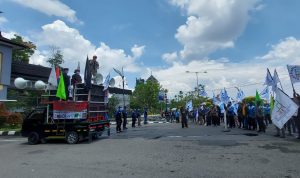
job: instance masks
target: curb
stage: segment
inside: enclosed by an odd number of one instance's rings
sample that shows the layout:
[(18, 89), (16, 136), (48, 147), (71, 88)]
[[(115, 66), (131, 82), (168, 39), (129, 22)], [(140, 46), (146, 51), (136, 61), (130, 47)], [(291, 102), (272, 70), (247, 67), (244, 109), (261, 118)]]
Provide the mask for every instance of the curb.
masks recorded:
[(21, 135), (20, 131), (0, 131), (0, 136), (20, 136)]

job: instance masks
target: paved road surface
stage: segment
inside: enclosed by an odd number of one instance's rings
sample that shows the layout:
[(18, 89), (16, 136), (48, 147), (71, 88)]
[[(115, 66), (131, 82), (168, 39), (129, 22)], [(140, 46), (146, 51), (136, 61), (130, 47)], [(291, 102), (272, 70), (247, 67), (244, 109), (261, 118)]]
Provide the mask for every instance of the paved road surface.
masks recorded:
[(179, 124), (152, 124), (138, 128), (132, 129), (117, 135), (114, 130), (110, 138), (105, 136), (101, 139), (90, 143), (85, 142), (75, 145), (69, 145), (63, 142), (58, 141), (32, 146), (27, 144), (25, 138), (17, 137), (0, 137), (0, 178), (53, 177), (107, 177), (111, 178), (122, 177), (141, 177), (145, 178), (149, 177), (178, 177), (182, 178), (205, 177), (300, 177), (300, 142), (291, 137), (286, 139), (276, 138), (272, 136), (274, 130), (270, 128), (268, 133), (254, 136), (255, 132), (235, 129), (230, 132), (222, 132), (222, 127), (207, 127), (191, 125), (189, 129), (182, 129)]

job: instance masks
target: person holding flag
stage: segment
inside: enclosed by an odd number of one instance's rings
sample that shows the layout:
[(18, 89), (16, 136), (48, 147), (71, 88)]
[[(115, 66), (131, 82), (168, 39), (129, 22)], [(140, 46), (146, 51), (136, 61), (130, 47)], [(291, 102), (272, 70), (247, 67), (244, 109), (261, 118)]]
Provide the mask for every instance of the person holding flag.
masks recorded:
[[(263, 101), (262, 100), (260, 97), (260, 95), (259, 95), (257, 90), (256, 89), (255, 105), (256, 103), (255, 116), (256, 120), (258, 124), (258, 132), (265, 132), (266, 127), (264, 123), (263, 112), (263, 110), (261, 106)], [(256, 125), (256, 121), (254, 124)]]
[(296, 113), (294, 114), (298, 116), (295, 116), (295, 123), (297, 128), (298, 134), (297, 139), (300, 139), (300, 95), (298, 94), (294, 91), (294, 95), (293, 93), (294, 99), (293, 97), (294, 102), (298, 105), (298, 109)]

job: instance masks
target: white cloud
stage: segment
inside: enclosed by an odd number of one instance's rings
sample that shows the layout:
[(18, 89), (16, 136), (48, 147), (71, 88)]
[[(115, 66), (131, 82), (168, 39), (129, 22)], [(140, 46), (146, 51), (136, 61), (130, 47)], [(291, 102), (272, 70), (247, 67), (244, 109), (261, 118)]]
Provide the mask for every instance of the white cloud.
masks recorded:
[(4, 24), (5, 23), (9, 21), (4, 17), (0, 17), (0, 25)]
[(132, 55), (133, 53), (133, 58), (140, 58), (143, 54), (145, 50), (145, 46), (141, 46), (135, 45), (131, 48)]
[(272, 50), (271, 50), (265, 55), (261, 57), (257, 57), (259, 58), (270, 61), (271, 62), (282, 62), (282, 61), (286, 62), (299, 63), (300, 59), (300, 41), (293, 37), (287, 37), (279, 42), (278, 44), (272, 46)]
[[(97, 55), (100, 66), (99, 72), (106, 76), (108, 72), (112, 71), (112, 68), (116, 68), (120, 69), (123, 67), (126, 72), (134, 73), (140, 71), (140, 67), (136, 64), (136, 60), (138, 60), (143, 54), (145, 46), (134, 45), (131, 50), (132, 51), (132, 55), (127, 54), (123, 49), (113, 49), (103, 42), (102, 41), (98, 47), (93, 44), (88, 40), (84, 38), (77, 29), (68, 27), (62, 20), (57, 20), (52, 23), (42, 26), (42, 31), (32, 37), (36, 42), (38, 47), (42, 48), (46, 48), (53, 45), (60, 48), (64, 57), (65, 62), (62, 66), (68, 67), (71, 71), (77, 67), (79, 61), (81, 65), (81, 69), (84, 69), (85, 64), (87, 55), (91, 58), (92, 55)], [(43, 56), (48, 56), (47, 51), (43, 51), (36, 55), (31, 61), (35, 61), (39, 62), (47, 60)]]
[(186, 23), (178, 28), (175, 37), (183, 46), (183, 49), (179, 52), (182, 59), (193, 59), (202, 58), (219, 49), (229, 48), (234, 47), (234, 40), (240, 36), (244, 30), (249, 20), (249, 11), (254, 10), (256, 5), (259, 0), (242, 0), (244, 1), (236, 0), (170, 0), (171, 4), (180, 7), (188, 16)]
[(37, 65), (47, 66), (46, 62), (47, 60), (47, 59), (46, 55), (42, 53), (38, 50), (36, 50), (34, 54), (30, 57), (29, 63)]
[(65, 4), (61, 2), (58, 0), (12, 0), (15, 2), (23, 6), (31, 8), (45, 14), (49, 16), (53, 16), (66, 18), (68, 21), (72, 22), (76, 22), (83, 23), (79, 21), (76, 16), (76, 11), (75, 11)]
[(16, 32), (12, 31), (7, 32), (3, 31), (2, 33), (1, 31), (2, 36), (9, 39), (14, 38), (14, 35), (17, 34)]
[[(169, 68), (163, 69), (150, 69), (153, 71), (153, 75), (159, 80), (162, 85), (170, 91), (170, 95), (178, 94), (180, 90), (185, 92), (193, 90), (196, 85), (196, 73), (187, 73), (184, 71), (207, 71), (207, 74), (199, 73), (199, 83), (205, 84), (209, 95), (212, 96), (212, 90), (219, 89), (226, 87), (229, 87), (228, 91), (231, 96), (235, 98), (236, 96), (236, 91), (235, 86), (241, 86), (241, 87), (247, 95), (254, 95), (257, 88), (260, 92), (263, 88), (262, 82), (264, 82), (266, 74), (266, 69), (269, 68), (273, 76), (274, 69), (276, 69), (282, 82), (283, 89), (291, 96), (292, 92), (292, 88), (289, 79), (286, 64), (300, 65), (300, 38), (299, 40), (293, 37), (289, 37), (282, 40), (277, 44), (273, 45), (269, 52), (262, 56), (259, 56), (253, 59), (242, 61), (244, 62), (229, 62), (228, 59), (213, 60), (209, 59), (195, 60), (189, 61), (188, 63), (174, 62)], [(296, 91), (300, 89), (300, 85), (295, 84)], [(145, 78), (150, 74), (142, 76)], [(215, 93), (219, 93), (219, 90), (216, 90)]]
[(172, 52), (174, 53), (166, 53), (162, 55), (162, 59), (166, 62), (168, 63), (172, 63), (176, 61), (177, 59), (178, 61), (178, 57), (177, 52)]

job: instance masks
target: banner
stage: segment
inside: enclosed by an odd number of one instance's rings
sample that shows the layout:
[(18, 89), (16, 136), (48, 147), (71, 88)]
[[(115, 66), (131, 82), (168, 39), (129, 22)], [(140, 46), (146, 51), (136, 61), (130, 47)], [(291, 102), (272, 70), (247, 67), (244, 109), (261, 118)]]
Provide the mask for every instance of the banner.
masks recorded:
[(274, 106), (272, 112), (271, 118), (273, 123), (280, 129), (283, 128), (284, 124), (297, 112), (298, 108), (297, 104), (292, 100), (291, 100), (289, 96), (284, 93), (283, 91), (278, 88), (275, 90), (276, 96)]
[(87, 119), (87, 109), (88, 103), (86, 102), (62, 102), (58, 101), (53, 103), (53, 119)]
[(287, 65), (287, 67), (291, 81), (293, 84), (299, 82), (300, 82), (300, 65)]

